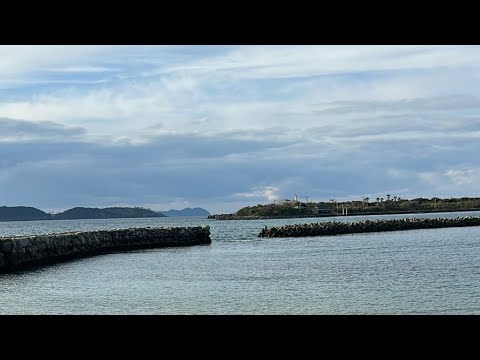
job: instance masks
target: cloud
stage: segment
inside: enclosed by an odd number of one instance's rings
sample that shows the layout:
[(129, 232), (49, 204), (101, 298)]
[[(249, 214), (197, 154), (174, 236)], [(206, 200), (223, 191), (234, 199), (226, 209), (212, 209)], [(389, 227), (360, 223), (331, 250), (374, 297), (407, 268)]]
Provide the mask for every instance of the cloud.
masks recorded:
[(39, 122), (35, 122), (6, 118), (0, 118), (0, 142), (11, 141), (9, 142), (23, 141), (21, 142), (42, 139), (53, 139), (61, 137), (71, 138), (80, 137), (86, 133), (85, 129), (78, 127), (67, 127), (61, 124), (49, 121)]
[[(225, 53), (188, 63), (168, 67), (163, 71), (170, 72), (187, 72), (203, 74), (210, 73), (229, 73), (236, 78), (277, 78), (308, 77), (332, 74), (354, 74), (364, 72), (378, 72), (420, 69), (427, 70), (440, 67), (447, 68), (453, 66), (470, 66), (477, 67), (480, 59), (480, 48), (472, 46), (468, 47), (454, 46), (396, 46), (253, 46), (229, 47)], [(459, 53), (466, 55), (459, 58)]]
[(449, 168), (439, 169), (435, 171), (419, 172), (418, 176), (424, 184), (430, 187), (429, 192), (432, 193), (442, 194), (446, 197), (461, 196), (478, 196), (480, 189), (479, 182), (480, 184), (480, 164), (457, 164), (455, 168)]
[(117, 72), (120, 70), (118, 69), (113, 68), (98, 66), (68, 66), (64, 67), (52, 68), (45, 69), (50, 72), (67, 73), (89, 73), (110, 72)]
[[(444, 192), (452, 183), (446, 174), (459, 177), (470, 174), (467, 170), (473, 167), (455, 168), (459, 157), (470, 160), (475, 164), (476, 140), (447, 152), (429, 151), (431, 144), (425, 143), (422, 148), (416, 140), (394, 139), (382, 142), (358, 143), (354, 149), (310, 140), (306, 130), (300, 140), (281, 127), (261, 130), (224, 131), (221, 136), (206, 134), (164, 134), (153, 136), (143, 143), (91, 141), (88, 136), (65, 133), (57, 126), (51, 126), (46, 133), (49, 137), (47, 141), (38, 134), (36, 140), (0, 142), (0, 154), (9, 154), (0, 161), (0, 184), (2, 200), (10, 204), (31, 204), (56, 210), (79, 205), (89, 206), (140, 205), (146, 204), (159, 210), (182, 201), (189, 201), (189, 205), (207, 207), (214, 212), (229, 212), (254, 203), (271, 202), (275, 199), (291, 198), (295, 192), (301, 197), (309, 196), (310, 200), (325, 200), (334, 197), (340, 199), (355, 196), (379, 196), (387, 193), (403, 197), (422, 192)], [(439, 165), (468, 172), (460, 173), (438, 169)], [(435, 176), (440, 176), (443, 180), (435, 184)], [(416, 176), (421, 168), (423, 176)], [(456, 190), (468, 190), (459, 186)]]
[(480, 107), (480, 99), (472, 95), (458, 95), (454, 96), (444, 96), (428, 98), (412, 98), (383, 101), (339, 102), (331, 103), (329, 108), (324, 110), (319, 111), (319, 113), (331, 114), (364, 113), (378, 113), (379, 111), (409, 113), (429, 111), (445, 111), (466, 110), (473, 109), (478, 110)]
[(480, 46), (185, 46), (154, 46), (28, 47), (0, 47), (0, 196), (11, 204), (21, 203), (55, 208), (83, 205), (105, 206), (115, 204), (149, 205), (164, 209), (170, 204), (213, 207), (209, 211), (233, 211), (254, 201), (267, 202), (303, 191), (316, 200), (354, 196), (380, 196), (384, 193), (404, 197), (423, 192), (477, 193), (478, 141), (480, 134), (479, 104)]
[(278, 194), (279, 188), (272, 186), (268, 186), (264, 187), (255, 187), (251, 192), (237, 193), (232, 195), (237, 196), (248, 198), (264, 198), (270, 202), (279, 199), (279, 195)]
[(460, 186), (471, 185), (475, 183), (479, 184), (480, 178), (480, 169), (465, 169), (464, 170), (458, 169), (449, 169), (444, 173), (456, 186)]
[[(437, 118), (446, 112), (458, 118), (454, 112), (477, 111), (478, 65), (475, 61), (480, 55), (479, 47), (424, 46), (342, 46), (338, 47), (322, 46), (258, 46), (202, 47), (194, 50), (199, 56), (192, 56), (193, 48), (177, 47), (96, 47), (65, 48), (65, 52), (72, 51), (79, 57), (64, 55), (61, 48), (55, 47), (33, 51), (29, 48), (14, 51), (12, 57), (23, 59), (23, 67), (12, 62), (5, 62), (7, 70), (14, 73), (19, 68), (27, 73), (47, 71), (49, 77), (38, 80), (51, 83), (66, 84), (70, 81), (70, 86), (37, 91), (30, 95), (0, 100), (0, 116), (37, 121), (48, 120), (85, 128), (90, 135), (135, 142), (148, 141), (144, 138), (165, 133), (208, 132), (220, 136), (223, 131), (270, 128), (275, 126), (304, 129), (321, 126), (325, 131), (329, 128), (345, 134), (364, 131), (354, 136), (370, 136), (372, 130), (392, 137), (391, 131), (410, 136), (404, 122), (408, 120), (410, 128), (414, 119), (428, 127), (433, 123), (441, 128), (452, 121)], [(51, 78), (51, 73), (110, 73), (121, 72), (126, 78), (87, 78), (83, 77)], [(164, 126), (161, 131), (152, 133), (150, 128), (160, 121)], [(149, 73), (144, 70), (156, 64), (161, 71)], [(81, 87), (82, 82), (87, 84), (103, 83), (101, 87)], [(38, 59), (25, 61), (26, 54)], [(330, 134), (329, 140), (335, 141), (335, 134)], [(43, 66), (50, 59), (54, 65)], [(367, 138), (362, 141), (376, 140)]]

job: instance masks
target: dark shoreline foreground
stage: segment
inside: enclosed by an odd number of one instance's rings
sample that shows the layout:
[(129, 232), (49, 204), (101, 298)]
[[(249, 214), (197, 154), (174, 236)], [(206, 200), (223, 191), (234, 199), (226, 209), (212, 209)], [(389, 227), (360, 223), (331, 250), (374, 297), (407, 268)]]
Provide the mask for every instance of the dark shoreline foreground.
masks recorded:
[(78, 258), (120, 251), (155, 248), (202, 245), (211, 243), (209, 226), (198, 226), (196, 227), (137, 228), (114, 230), (103, 230), (84, 232), (74, 232), (44, 235), (20, 237), (0, 237), (0, 273), (5, 273), (45, 265), (56, 263)]
[(365, 233), (391, 231), (439, 228), (476, 226), (480, 226), (480, 217), (475, 217), (467, 216), (465, 217), (458, 217), (453, 219), (441, 218), (411, 218), (373, 221), (365, 220), (354, 222), (331, 222), (315, 223), (292, 225), (286, 225), (281, 227), (263, 228), (258, 236), (261, 237), (299, 237), (322, 236), (328, 236), (344, 234)]

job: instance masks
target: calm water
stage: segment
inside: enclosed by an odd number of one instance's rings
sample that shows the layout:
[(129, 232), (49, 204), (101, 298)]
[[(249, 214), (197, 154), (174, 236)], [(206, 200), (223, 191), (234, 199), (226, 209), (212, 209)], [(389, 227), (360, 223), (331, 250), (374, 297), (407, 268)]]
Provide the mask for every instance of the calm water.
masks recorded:
[[(211, 228), (212, 245), (183, 248), (159, 249), (104, 255), (46, 267), (34, 271), (0, 275), (0, 314), (480, 314), (480, 227), (419, 230), (326, 237), (263, 239), (256, 237), (263, 226), (325, 221), (332, 219), (299, 219), (243, 221), (212, 221), (196, 218), (155, 218), (148, 219), (75, 220), (69, 221), (0, 222), (0, 236), (36, 234), (68, 231), (150, 226), (190, 226), (208, 224)], [(452, 217), (469, 215), (480, 216), (480, 212), (414, 215), (417, 217)], [(367, 218), (400, 218), (408, 216), (385, 215)], [(335, 220), (352, 221), (363, 218), (354, 216)]]

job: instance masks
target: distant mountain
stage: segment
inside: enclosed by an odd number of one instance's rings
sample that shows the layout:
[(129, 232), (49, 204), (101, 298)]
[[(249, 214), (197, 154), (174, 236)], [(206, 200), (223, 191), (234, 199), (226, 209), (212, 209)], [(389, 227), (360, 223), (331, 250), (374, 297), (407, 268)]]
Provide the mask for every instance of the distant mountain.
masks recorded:
[(38, 209), (32, 207), (28, 207), (20, 206), (12, 207), (2, 206), (0, 209), (0, 221), (16, 221), (39, 220), (51, 220), (51, 215), (44, 212)]
[(151, 210), (137, 207), (132, 208), (126, 207), (113, 207), (101, 209), (95, 208), (76, 207), (52, 216), (54, 220), (76, 219), (98, 219), (121, 218), (137, 218), (160, 217), (165, 217), (165, 215), (155, 212)]
[(210, 213), (206, 210), (202, 208), (185, 208), (182, 210), (177, 210), (173, 209), (166, 211), (161, 211), (157, 213), (159, 213), (169, 217), (187, 217), (191, 216), (202, 217), (206, 217), (210, 215)]

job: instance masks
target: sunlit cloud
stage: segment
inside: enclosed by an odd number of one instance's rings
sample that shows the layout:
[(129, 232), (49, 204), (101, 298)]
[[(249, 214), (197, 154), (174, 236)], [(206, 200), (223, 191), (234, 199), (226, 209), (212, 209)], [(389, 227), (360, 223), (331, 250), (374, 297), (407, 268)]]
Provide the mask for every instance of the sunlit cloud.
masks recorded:
[(269, 201), (277, 200), (279, 199), (279, 195), (278, 194), (279, 188), (271, 186), (268, 186), (264, 187), (259, 187), (255, 188), (250, 192), (237, 193), (233, 195), (248, 198), (264, 198)]

